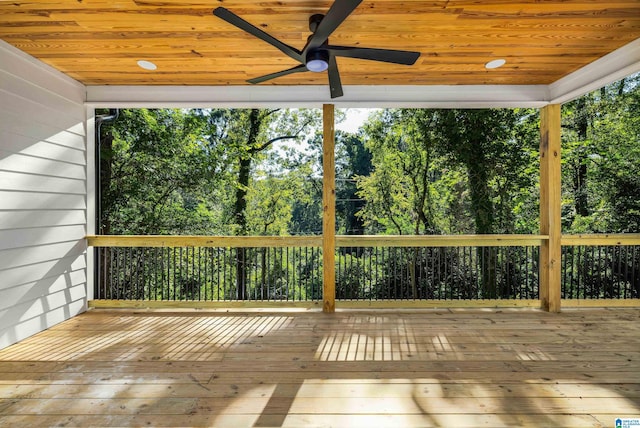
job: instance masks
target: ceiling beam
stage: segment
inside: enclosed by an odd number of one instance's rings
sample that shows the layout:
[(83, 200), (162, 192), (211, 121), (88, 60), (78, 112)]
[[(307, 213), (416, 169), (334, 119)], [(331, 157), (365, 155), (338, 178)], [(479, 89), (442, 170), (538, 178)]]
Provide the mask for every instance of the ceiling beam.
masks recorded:
[(445, 85), (411, 86), (344, 86), (344, 97), (331, 100), (327, 86), (287, 86), (265, 85), (239, 86), (87, 86), (87, 103), (100, 107), (124, 108), (129, 107), (216, 107), (235, 108), (264, 107), (321, 108), (327, 101), (339, 108), (391, 108), (395, 107), (418, 108), (481, 108), (542, 107), (549, 104), (561, 104), (629, 75), (640, 71), (640, 38), (549, 85), (463, 85), (457, 86)]
[(423, 86), (344, 86), (344, 97), (330, 100), (328, 86), (289, 86), (258, 85), (254, 86), (201, 87), (187, 86), (87, 86), (87, 102), (102, 107), (122, 108), (127, 107), (232, 107), (242, 108), (271, 106), (319, 108), (328, 101), (340, 108), (364, 107), (377, 108), (397, 107), (418, 108), (463, 108), (506, 107), (540, 107), (546, 105), (547, 89), (546, 85), (518, 86), (509, 85), (499, 86), (447, 86), (443, 85)]

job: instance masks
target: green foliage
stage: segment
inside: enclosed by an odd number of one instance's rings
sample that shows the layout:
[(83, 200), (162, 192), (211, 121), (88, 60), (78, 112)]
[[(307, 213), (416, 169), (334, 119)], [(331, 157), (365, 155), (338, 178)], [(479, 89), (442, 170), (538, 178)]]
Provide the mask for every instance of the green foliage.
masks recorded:
[(208, 145), (203, 136), (205, 125), (199, 117), (191, 112), (179, 110), (156, 110), (139, 109), (121, 111), (116, 125), (111, 127), (112, 139), (104, 139), (101, 149), (102, 169), (102, 210), (101, 229), (103, 233), (120, 234), (157, 234), (206, 233), (219, 225), (219, 196), (215, 190), (220, 182), (218, 159), (207, 154)]
[(433, 112), (428, 110), (385, 110), (376, 115), (364, 128), (365, 145), (372, 155), (373, 170), (369, 176), (358, 176), (359, 195), (367, 202), (361, 213), (366, 225), (375, 230), (381, 230), (385, 233), (408, 234), (438, 233), (439, 229), (434, 220), (434, 202), (432, 185), (434, 170), (432, 160), (435, 156), (435, 138), (430, 128), (433, 120)]
[(304, 190), (304, 172), (299, 170), (292, 170), (278, 176), (262, 171), (256, 171), (247, 194), (248, 203), (247, 210), (249, 217), (248, 229), (259, 235), (289, 235), (289, 226), (292, 220), (293, 211), (296, 201), (310, 201), (311, 197)]
[[(102, 187), (100, 231), (107, 234), (316, 234), (321, 232), (321, 140), (319, 112), (314, 110), (199, 109), (125, 109), (113, 125), (103, 125), (100, 151)], [(337, 231), (341, 233), (446, 234), (469, 233), (537, 233), (539, 204), (538, 112), (530, 109), (474, 110), (434, 110), (400, 109), (377, 111), (356, 134), (336, 133)], [(563, 231), (568, 232), (637, 232), (640, 228), (640, 178), (640, 74), (610, 85), (563, 106)]]
[(563, 229), (564, 233), (613, 232), (640, 232), (640, 183), (637, 172), (640, 168), (640, 73), (586, 95), (563, 106), (563, 216)]
[(100, 230), (105, 234), (277, 234), (286, 233), (294, 200), (303, 199), (305, 193), (298, 184), (303, 171), (286, 171), (285, 160), (269, 154), (274, 143), (286, 140), (302, 141), (309, 126), (319, 119), (314, 111), (216, 109), (212, 110), (127, 109), (120, 111), (119, 117), (113, 125), (105, 128), (101, 149), (102, 192)]
[[(537, 214), (529, 207), (536, 205), (530, 196), (537, 182), (531, 164), (537, 162), (537, 140), (537, 115), (530, 110), (421, 110), (402, 109), (384, 111), (371, 119), (364, 129), (367, 147), (372, 152), (374, 169), (370, 175), (359, 179), (360, 194), (367, 202), (361, 213), (369, 227), (388, 233), (409, 234), (470, 233), (532, 233), (537, 226)], [(523, 221), (516, 215), (521, 211), (534, 218)]]
[(364, 221), (359, 214), (367, 202), (358, 194), (357, 181), (358, 177), (368, 176), (372, 170), (372, 156), (370, 151), (366, 148), (360, 135), (336, 132), (336, 220), (338, 233), (348, 235), (360, 235), (364, 233), (365, 229)]

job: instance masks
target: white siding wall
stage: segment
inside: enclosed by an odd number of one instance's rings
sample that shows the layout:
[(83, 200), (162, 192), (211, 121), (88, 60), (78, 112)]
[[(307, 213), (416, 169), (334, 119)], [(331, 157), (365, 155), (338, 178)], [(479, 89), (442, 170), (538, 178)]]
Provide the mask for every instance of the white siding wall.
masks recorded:
[(86, 230), (86, 144), (84, 120), (85, 87), (0, 41), (0, 349), (56, 324), (85, 310), (87, 281), (85, 236)]

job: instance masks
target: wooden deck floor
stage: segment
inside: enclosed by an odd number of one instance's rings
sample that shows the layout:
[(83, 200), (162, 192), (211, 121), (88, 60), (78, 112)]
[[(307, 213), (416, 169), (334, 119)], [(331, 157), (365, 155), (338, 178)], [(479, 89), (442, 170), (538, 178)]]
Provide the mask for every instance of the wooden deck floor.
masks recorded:
[(0, 426), (159, 426), (278, 427), (615, 427), (615, 417), (640, 418), (640, 309), (568, 310), (556, 315), (529, 309), (512, 310), (463, 310), (344, 312), (328, 315), (316, 312), (159, 312), (91, 311), (0, 352)]

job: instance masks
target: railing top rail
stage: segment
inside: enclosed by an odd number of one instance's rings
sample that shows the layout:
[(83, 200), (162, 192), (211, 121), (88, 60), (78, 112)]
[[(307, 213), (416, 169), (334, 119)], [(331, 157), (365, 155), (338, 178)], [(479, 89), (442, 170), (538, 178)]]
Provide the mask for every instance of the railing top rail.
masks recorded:
[[(322, 247), (322, 236), (179, 236), (157, 235), (91, 235), (87, 236), (88, 246), (101, 247), (271, 247)], [(417, 236), (401, 235), (337, 235), (335, 244), (340, 247), (444, 247), (467, 246), (538, 246), (549, 237), (542, 235), (421, 235)]]
[(511, 246), (540, 246), (542, 241), (547, 240), (549, 236), (543, 235), (538, 235), (495, 234), (491, 235), (368, 235), (350, 236), (342, 235), (336, 237), (336, 245), (342, 247), (452, 247), (467, 246), (471, 247), (486, 246), (494, 246), (498, 247)]
[(608, 246), (633, 245), (640, 245), (640, 233), (627, 233), (623, 234), (586, 234), (562, 235), (561, 244), (567, 246), (571, 245), (576, 246), (584, 245), (591, 246), (599, 245)]
[(89, 246), (100, 247), (230, 247), (322, 247), (322, 236), (185, 236), (153, 235), (91, 235), (86, 237)]
[[(101, 247), (259, 247), (322, 247), (322, 237), (318, 235), (312, 236), (203, 236), (135, 235), (88, 235), (88, 246)], [(494, 234), (493, 235), (336, 235), (336, 246), (341, 247), (490, 247), (521, 246), (540, 246), (542, 242), (549, 239), (547, 235)], [(577, 235), (563, 235), (561, 243), (565, 246), (583, 245), (588, 246), (601, 245), (605, 246), (640, 245), (640, 234), (581, 234)]]

